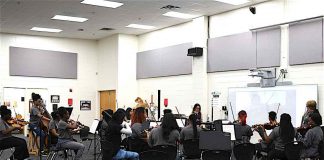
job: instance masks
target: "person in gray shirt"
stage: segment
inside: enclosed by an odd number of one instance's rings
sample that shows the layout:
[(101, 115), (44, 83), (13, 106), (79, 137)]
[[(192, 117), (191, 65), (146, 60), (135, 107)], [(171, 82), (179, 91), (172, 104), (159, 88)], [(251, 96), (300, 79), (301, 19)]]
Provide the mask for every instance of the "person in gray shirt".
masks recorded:
[(21, 160), (22, 160), (29, 157), (29, 153), (27, 148), (27, 144), (25, 140), (24, 139), (12, 136), (11, 132), (15, 130), (17, 130), (21, 129), (21, 126), (16, 124), (14, 124), (11, 126), (9, 126), (7, 122), (10, 118), (11, 120), (11, 110), (1, 106), (0, 113), (1, 111), (0, 126), (0, 146), (1, 150), (6, 149), (13, 147), (15, 147), (14, 156), (16, 159)]
[(173, 115), (169, 113), (168, 113), (164, 115), (164, 117), (161, 126), (158, 127), (153, 129), (150, 133), (148, 141), (149, 146), (154, 147), (160, 145), (169, 145), (176, 146), (176, 142), (179, 141), (180, 135), (178, 130), (179, 128), (175, 119)]
[(273, 142), (275, 148), (270, 150), (268, 154), (268, 160), (272, 160), (276, 158), (283, 159), (287, 159), (285, 155), (284, 150), (285, 144), (293, 141), (296, 134), (296, 131), (291, 122), (291, 117), (289, 114), (285, 113), (284, 112), (281, 116), (280, 121), (280, 126), (273, 129), (273, 130), (268, 137), (263, 126), (261, 126), (264, 135), (263, 138), (264, 141), (269, 144), (269, 143)]
[(318, 147), (320, 142), (323, 141), (323, 132), (320, 126), (322, 123), (322, 118), (320, 114), (318, 113), (313, 113), (309, 115), (308, 121), (308, 125), (311, 126), (311, 130), (310, 128), (306, 133), (305, 137), (301, 137), (303, 136), (299, 134), (298, 136), (298, 140), (302, 142), (304, 144), (304, 148), (302, 151), (301, 158), (317, 158), (315, 157), (319, 156)]
[(198, 139), (199, 138), (199, 134), (201, 130), (201, 128), (199, 127), (197, 127), (197, 116), (195, 114), (191, 114), (189, 117), (189, 125), (183, 128), (180, 133), (180, 141), (182, 142), (186, 140), (194, 139)]
[(58, 133), (58, 124), (60, 120), (59, 116), (57, 112), (52, 112), (51, 115), (53, 119), (49, 122), (49, 128), (50, 142), (52, 145), (56, 145), (57, 143), (59, 134)]
[(68, 120), (70, 116), (68, 111), (63, 107), (61, 107), (58, 109), (59, 117), (60, 115), (60, 120), (58, 124), (58, 129), (59, 137), (57, 145), (57, 147), (65, 149), (68, 149), (77, 150), (77, 152), (74, 160), (78, 160), (82, 158), (83, 150), (84, 152), (85, 146), (81, 143), (79, 143), (73, 140), (72, 133), (75, 132), (78, 127), (78, 123), (74, 122), (69, 123)]
[(47, 118), (42, 115), (43, 114), (42, 107), (43, 104), (41, 96), (38, 94), (32, 93), (33, 106), (32, 107), (30, 111), (30, 121), (29, 128), (35, 133), (37, 137), (41, 137), (40, 142), (37, 143), (40, 143), (40, 150), (43, 151), (44, 144), (46, 135), (44, 131), (40, 129), (41, 120), (49, 121), (51, 120)]

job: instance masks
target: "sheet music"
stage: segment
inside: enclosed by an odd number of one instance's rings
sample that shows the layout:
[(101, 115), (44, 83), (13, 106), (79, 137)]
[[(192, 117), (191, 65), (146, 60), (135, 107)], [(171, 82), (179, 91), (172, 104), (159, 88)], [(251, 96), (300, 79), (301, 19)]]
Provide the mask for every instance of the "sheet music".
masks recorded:
[(89, 132), (93, 134), (95, 134), (97, 127), (99, 123), (99, 120), (98, 119), (94, 119), (94, 122), (93, 120), (92, 124), (90, 128), (90, 131)]
[(184, 127), (185, 119), (176, 119), (176, 121), (179, 127), (182, 128)]
[(227, 132), (231, 134), (231, 141), (232, 141), (236, 140), (235, 133), (234, 125), (223, 125), (223, 132)]

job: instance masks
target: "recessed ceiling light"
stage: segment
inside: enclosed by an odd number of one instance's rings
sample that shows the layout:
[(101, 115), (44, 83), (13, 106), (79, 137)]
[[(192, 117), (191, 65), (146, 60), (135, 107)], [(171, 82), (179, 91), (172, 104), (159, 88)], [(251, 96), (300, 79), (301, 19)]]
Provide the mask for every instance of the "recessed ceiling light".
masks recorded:
[(68, 16), (60, 15), (56, 15), (50, 19), (59, 20), (67, 21), (80, 22), (84, 22), (88, 20), (87, 18), (77, 17)]
[(130, 24), (127, 26), (125, 26), (131, 28), (144, 29), (152, 29), (156, 27), (147, 25), (134, 24)]
[(187, 14), (178, 12), (170, 11), (162, 15), (166, 16), (178, 18), (186, 19), (190, 19), (196, 17), (193, 15)]
[(123, 3), (109, 1), (103, 0), (84, 0), (80, 3), (86, 4), (100, 6), (104, 7), (115, 8), (119, 7), (123, 5)]
[(250, 0), (213, 0), (216, 1), (226, 3), (234, 5), (239, 5), (250, 2)]
[(46, 28), (38, 27), (34, 27), (29, 30), (44, 32), (54, 32), (55, 33), (63, 31), (60, 29)]

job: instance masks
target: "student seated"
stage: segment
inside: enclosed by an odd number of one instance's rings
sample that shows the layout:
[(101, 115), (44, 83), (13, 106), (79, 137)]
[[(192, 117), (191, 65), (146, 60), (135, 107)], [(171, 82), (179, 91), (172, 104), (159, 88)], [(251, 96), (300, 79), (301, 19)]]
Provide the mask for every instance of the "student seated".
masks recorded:
[(102, 115), (103, 117), (101, 122), (99, 131), (99, 135), (104, 142), (105, 139), (105, 131), (108, 127), (108, 124), (111, 119), (112, 119), (113, 111), (114, 110), (109, 109), (107, 110), (102, 111)]
[(293, 141), (296, 134), (295, 128), (293, 126), (291, 122), (291, 117), (289, 114), (283, 113), (281, 116), (280, 120), (280, 124), (279, 126), (274, 128), (270, 135), (268, 136), (263, 126), (260, 126), (263, 131), (263, 139), (266, 143), (270, 144), (269, 143), (273, 142), (274, 146), (274, 148), (269, 151), (268, 156), (268, 160), (272, 160), (276, 158), (283, 159), (287, 159), (285, 155), (284, 150), (285, 144), (286, 144)]
[(318, 156), (319, 156), (318, 147), (320, 142), (323, 141), (323, 133), (321, 127), (320, 127), (322, 123), (322, 118), (320, 114), (318, 113), (312, 113), (311, 115), (310, 113), (308, 120), (308, 125), (312, 128), (307, 131), (305, 137), (303, 138), (299, 133), (298, 138), (298, 140), (302, 142), (304, 144), (304, 148), (301, 155), (301, 158), (314, 158)]
[(124, 121), (126, 115), (124, 110), (118, 109), (113, 115), (111, 120), (108, 122), (108, 126), (106, 130), (105, 131), (105, 139), (112, 144), (112, 148), (111, 153), (113, 157), (114, 160), (125, 159), (138, 160), (139, 156), (138, 153), (134, 152), (126, 151), (120, 148), (121, 144), (121, 134), (131, 135), (132, 133), (131, 129), (127, 123), (125, 122)]
[(147, 150), (148, 150), (147, 137), (147, 132), (144, 127), (142, 123), (146, 123), (147, 115), (146, 111), (144, 107), (138, 107), (140, 108), (136, 108), (133, 112), (133, 114), (131, 117), (131, 127), (132, 131), (131, 140), (128, 141), (131, 147), (130, 150), (135, 151), (141, 152)]
[(197, 127), (197, 120), (196, 120), (197, 118), (195, 114), (191, 114), (189, 117), (189, 125), (183, 128), (180, 133), (180, 141), (182, 142), (186, 140), (194, 139), (198, 139), (199, 138), (199, 134), (201, 130), (201, 128), (199, 127)]
[(242, 136), (242, 140), (236, 141), (236, 143), (250, 143), (250, 139), (253, 134), (251, 127), (246, 123), (247, 121), (247, 115), (246, 111), (242, 110), (238, 113), (239, 122), (238, 123), (239, 127), (240, 125)]
[(21, 160), (22, 160), (29, 157), (29, 153), (27, 147), (26, 141), (24, 139), (12, 136), (12, 131), (21, 129), (22, 128), (20, 125), (16, 124), (14, 124), (11, 126), (6, 122), (11, 119), (11, 110), (10, 110), (5, 107), (1, 106), (0, 113), (1, 111), (0, 126), (0, 150), (9, 149), (7, 148), (15, 147), (14, 156), (16, 159)]
[(164, 115), (163, 120), (161, 126), (157, 126), (159, 127), (153, 129), (150, 133), (148, 141), (148, 144), (152, 147), (160, 145), (169, 145), (176, 146), (176, 142), (180, 140), (179, 139), (180, 135), (178, 130), (179, 128), (177, 124), (176, 120), (172, 114), (170, 113), (168, 113)]
[(77, 150), (76, 156), (75, 156), (74, 160), (78, 160), (82, 159), (82, 155), (85, 148), (85, 146), (81, 143), (74, 141), (72, 134), (77, 131), (78, 125), (76, 122), (68, 122), (70, 115), (68, 111), (63, 107), (59, 107), (61, 108), (58, 108), (58, 113), (60, 117), (60, 120), (58, 124), (58, 130), (59, 136), (57, 146), (59, 148)]
[(58, 112), (52, 112), (51, 115), (53, 119), (51, 121), (50, 119), (49, 126), (50, 144), (55, 145), (57, 144), (59, 135), (58, 132), (58, 124), (60, 120)]

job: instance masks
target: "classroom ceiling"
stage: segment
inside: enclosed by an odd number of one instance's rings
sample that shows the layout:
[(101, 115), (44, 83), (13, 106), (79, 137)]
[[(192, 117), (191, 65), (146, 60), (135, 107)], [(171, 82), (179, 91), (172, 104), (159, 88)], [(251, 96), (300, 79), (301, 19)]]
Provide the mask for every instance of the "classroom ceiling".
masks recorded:
[[(168, 17), (161, 15), (171, 10), (169, 9), (160, 9), (165, 6), (170, 5), (181, 7), (178, 9), (171, 9), (174, 11), (200, 16), (205, 15), (213, 15), (251, 5), (263, 2), (268, 0), (251, 0), (251, 2), (241, 5), (232, 5), (211, 0), (113, 0), (117, 2), (125, 3), (122, 6), (114, 9), (89, 5), (81, 4), (81, 0), (0, 0), (0, 32), (5, 33), (48, 36), (55, 37), (75, 38), (86, 39), (100, 39), (117, 33), (138, 35), (160, 29), (190, 21), (190, 19), (183, 19)], [(89, 20), (83, 23), (54, 20), (50, 19), (57, 14), (69, 16), (74, 16), (88, 18)], [(31, 27), (41, 27), (62, 29), (63, 31), (59, 33), (51, 33), (31, 31)], [(124, 27), (132, 23), (149, 25), (157, 27), (149, 30), (129, 28)], [(112, 28), (113, 30), (106, 31), (100, 30), (102, 28)]]

